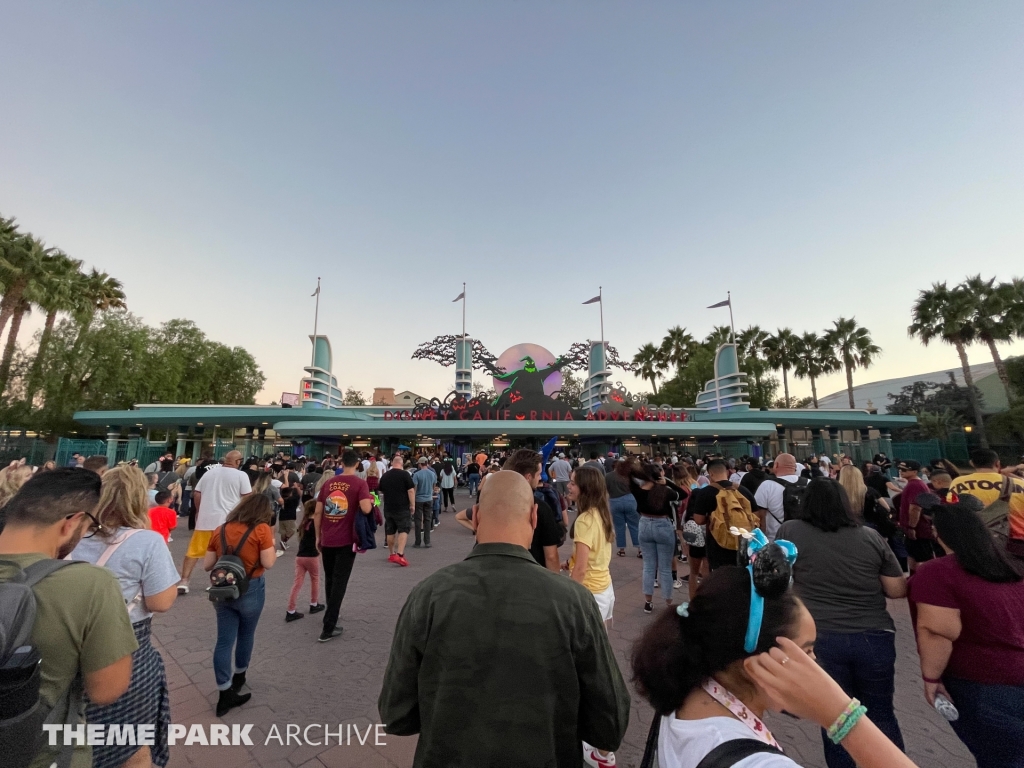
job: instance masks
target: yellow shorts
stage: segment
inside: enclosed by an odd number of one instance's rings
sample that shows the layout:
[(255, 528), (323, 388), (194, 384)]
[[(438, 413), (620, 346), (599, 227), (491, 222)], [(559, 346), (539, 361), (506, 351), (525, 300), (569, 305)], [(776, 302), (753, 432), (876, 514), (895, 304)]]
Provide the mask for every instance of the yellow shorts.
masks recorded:
[(194, 530), (190, 542), (186, 555), (187, 557), (197, 559), (203, 559), (208, 549), (209, 544), (213, 531), (208, 531)]

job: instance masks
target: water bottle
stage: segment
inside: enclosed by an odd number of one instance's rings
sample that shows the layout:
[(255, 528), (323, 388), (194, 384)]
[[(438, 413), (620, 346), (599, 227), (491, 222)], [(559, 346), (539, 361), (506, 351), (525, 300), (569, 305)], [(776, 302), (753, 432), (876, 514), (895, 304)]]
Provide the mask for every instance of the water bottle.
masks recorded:
[(941, 694), (936, 694), (934, 701), (934, 706), (938, 713), (951, 723), (958, 720), (959, 715), (958, 711), (951, 701)]

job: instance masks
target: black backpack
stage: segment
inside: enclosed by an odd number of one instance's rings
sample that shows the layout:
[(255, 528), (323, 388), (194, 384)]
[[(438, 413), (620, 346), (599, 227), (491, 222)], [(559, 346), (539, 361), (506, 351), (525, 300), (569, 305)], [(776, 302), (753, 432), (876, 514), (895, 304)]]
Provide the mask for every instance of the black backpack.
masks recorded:
[(783, 486), (783, 505), (784, 519), (779, 523), (802, 518), (802, 510), (807, 489), (810, 479), (801, 476), (795, 484), (773, 476), (768, 478)]
[(235, 547), (229, 548), (226, 539), (226, 524), (220, 527), (221, 554), (210, 573), (211, 586), (207, 589), (209, 598), (212, 602), (225, 602), (237, 599), (247, 592), (251, 575), (256, 566), (247, 571), (243, 561), (237, 554), (242, 548), (251, 534), (255, 529), (255, 525), (250, 525)]
[[(66, 712), (69, 722), (77, 715), (83, 698), (83, 683), (79, 676), (73, 680), (52, 709), (48, 710), (39, 697), (42, 658), (32, 639), (37, 607), (34, 588), (40, 581), (63, 567), (77, 563), (65, 560), (44, 559), (19, 570), (15, 577), (0, 584), (0, 750), (5, 768), (27, 768), (44, 745), (45, 739), (44, 724), (50, 723), (54, 713)], [(73, 752), (73, 745), (63, 746), (55, 765), (59, 768), (68, 768)]]

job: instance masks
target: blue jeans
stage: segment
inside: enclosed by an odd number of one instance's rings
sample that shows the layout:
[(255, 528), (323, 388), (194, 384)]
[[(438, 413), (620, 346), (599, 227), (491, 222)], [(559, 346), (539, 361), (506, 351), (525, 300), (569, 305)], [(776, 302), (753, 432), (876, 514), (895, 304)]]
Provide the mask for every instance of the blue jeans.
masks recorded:
[(437, 497), (433, 497), (432, 504), (432, 508), (433, 522), (435, 526), (439, 523), (441, 505), (441, 501), (440, 496), (435, 496)]
[(477, 474), (467, 476), (467, 484), (468, 490), (471, 496), (476, 496), (477, 490), (479, 483), (479, 475)]
[(632, 494), (627, 494), (621, 497), (610, 499), (610, 509), (612, 516), (616, 539), (616, 544), (619, 549), (624, 549), (626, 545), (626, 533), (627, 525), (634, 547), (639, 545), (638, 523), (639, 519), (636, 500)]
[(667, 600), (672, 599), (673, 581), (671, 572), (676, 540), (675, 530), (670, 518), (652, 518), (644, 516), (640, 518), (639, 527), (640, 548), (643, 554), (642, 590), (645, 596), (653, 594), (655, 575), (659, 579), (662, 595)]
[[(815, 645), (815, 654), (820, 665), (843, 689), (847, 695), (858, 698), (869, 711), (871, 720), (900, 750), (905, 751), (903, 738), (893, 710), (894, 681), (896, 653), (894, 632), (872, 631), (845, 633), (819, 631)], [(833, 744), (823, 729), (822, 736), (826, 764), (831, 768), (855, 768), (855, 762), (842, 746)]]
[(944, 677), (943, 682), (959, 712), (959, 719), (950, 724), (955, 732), (976, 759), (978, 768), (1015, 768), (1020, 766), (1024, 752), (1024, 686), (985, 684), (952, 677)]
[[(233, 673), (247, 671), (254, 643), (254, 635), (265, 601), (265, 581), (263, 575), (250, 580), (248, 590), (235, 601), (214, 603), (217, 622), (217, 639), (213, 657), (213, 663), (218, 690), (225, 690), (230, 687)], [(234, 665), (232, 668), (232, 650), (234, 650)]]

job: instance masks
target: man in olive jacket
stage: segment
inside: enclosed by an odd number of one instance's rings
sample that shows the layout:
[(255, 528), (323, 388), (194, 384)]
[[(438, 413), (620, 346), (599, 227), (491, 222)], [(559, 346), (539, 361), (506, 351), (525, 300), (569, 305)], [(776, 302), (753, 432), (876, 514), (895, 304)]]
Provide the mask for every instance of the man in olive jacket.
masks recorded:
[(583, 741), (601, 750), (617, 750), (628, 726), (630, 700), (594, 598), (584, 587), (537, 564), (528, 550), (536, 523), (536, 508), (530, 486), (520, 474), (505, 470), (487, 478), (473, 522), (478, 543), (466, 560), (438, 571), (413, 588), (399, 617), (378, 706), (388, 734), (419, 735), (414, 768), (449, 768), (517, 765), (577, 768), (583, 765)]

